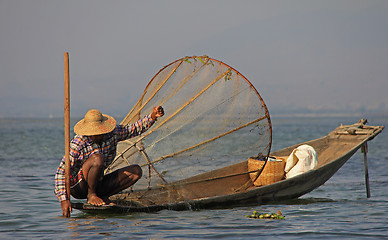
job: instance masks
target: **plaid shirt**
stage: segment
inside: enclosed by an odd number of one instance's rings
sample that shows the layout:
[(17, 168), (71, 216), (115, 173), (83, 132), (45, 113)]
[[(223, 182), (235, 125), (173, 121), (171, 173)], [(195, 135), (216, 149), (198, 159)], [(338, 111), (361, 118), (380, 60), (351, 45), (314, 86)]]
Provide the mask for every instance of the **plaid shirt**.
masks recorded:
[[(82, 168), (83, 163), (93, 154), (98, 153), (103, 155), (105, 168), (113, 161), (116, 155), (116, 150), (118, 142), (137, 136), (149, 129), (154, 123), (150, 115), (149, 115), (133, 124), (123, 126), (118, 124), (113, 131), (105, 135), (103, 142), (99, 145), (91, 141), (89, 136), (75, 135), (70, 144), (70, 154), (69, 158), (70, 162), (70, 185), (72, 186), (80, 180), (82, 176), (79, 172)], [(65, 184), (65, 158), (64, 156), (56, 172), (55, 179), (55, 193), (60, 202), (67, 199)]]

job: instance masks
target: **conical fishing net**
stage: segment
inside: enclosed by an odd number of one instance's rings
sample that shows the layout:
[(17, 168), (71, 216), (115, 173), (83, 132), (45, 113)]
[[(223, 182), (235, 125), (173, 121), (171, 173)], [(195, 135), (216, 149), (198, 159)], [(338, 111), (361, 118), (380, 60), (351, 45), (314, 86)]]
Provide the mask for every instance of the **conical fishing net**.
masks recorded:
[(160, 70), (151, 80), (137, 103), (125, 118), (121, 124), (133, 123), (142, 117), (151, 113), (153, 108), (157, 106), (163, 106), (165, 113), (149, 130), (140, 136), (119, 143), (116, 159), (109, 167), (107, 173), (130, 164), (139, 164), (143, 170), (143, 177), (134, 185), (134, 189), (148, 189), (166, 185), (213, 170), (246, 160), (250, 157), (259, 155), (268, 156), (271, 145), (271, 126), (269, 114), (264, 102), (257, 91), (247, 79), (233, 68), (219, 61), (206, 56), (200, 57), (195, 56), (180, 59), (171, 63)]

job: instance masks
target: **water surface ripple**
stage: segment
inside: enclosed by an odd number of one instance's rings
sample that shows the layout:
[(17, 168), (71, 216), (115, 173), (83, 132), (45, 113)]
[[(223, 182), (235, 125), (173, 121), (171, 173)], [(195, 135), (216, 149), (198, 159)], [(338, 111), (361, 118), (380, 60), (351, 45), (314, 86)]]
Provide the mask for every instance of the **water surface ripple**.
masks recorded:
[[(63, 119), (0, 119), (0, 169), (1, 173), (0, 196), (0, 239), (188, 239), (342, 239), (388, 239), (388, 169), (388, 134), (386, 129), (375, 139), (369, 143), (368, 162), (372, 198), (366, 199), (364, 179), (363, 156), (359, 151), (324, 185), (299, 199), (273, 204), (215, 210), (187, 211), (170, 211), (166, 210), (155, 213), (136, 213), (125, 215), (90, 215), (74, 210), (72, 217), (68, 219), (61, 217), (60, 206), (53, 193), (53, 180), (55, 171), (63, 154)], [(273, 151), (300, 142), (323, 136), (341, 123), (348, 124), (356, 122), (358, 118), (316, 117), (297, 118), (293, 117), (273, 117)], [(244, 217), (255, 210), (262, 212), (276, 212), (280, 209), (287, 218), (284, 220), (259, 220)], [(370, 125), (388, 125), (388, 119), (373, 117), (369, 120)]]

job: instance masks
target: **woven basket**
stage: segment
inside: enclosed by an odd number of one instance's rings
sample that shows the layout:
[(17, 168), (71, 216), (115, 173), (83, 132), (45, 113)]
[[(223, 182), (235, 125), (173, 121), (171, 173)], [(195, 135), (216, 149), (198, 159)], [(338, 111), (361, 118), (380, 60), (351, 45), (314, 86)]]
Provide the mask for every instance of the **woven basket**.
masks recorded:
[[(267, 163), (264, 169), (258, 178), (255, 180), (256, 177), (258, 172), (255, 172), (249, 173), (250, 177), (253, 182), (255, 186), (261, 186), (271, 184), (276, 182), (282, 180), (284, 176), (284, 172), (285, 162), (283, 159), (279, 158), (278, 157), (276, 161), (267, 161)], [(248, 160), (248, 170), (249, 172), (261, 169), (265, 162), (266, 161), (261, 161), (256, 159), (250, 158)]]

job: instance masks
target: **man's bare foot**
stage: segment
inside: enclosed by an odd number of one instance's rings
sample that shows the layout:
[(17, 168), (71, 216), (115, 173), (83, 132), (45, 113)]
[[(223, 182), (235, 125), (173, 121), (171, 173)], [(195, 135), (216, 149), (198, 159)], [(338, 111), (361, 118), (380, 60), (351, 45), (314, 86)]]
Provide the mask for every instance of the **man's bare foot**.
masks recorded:
[(106, 205), (105, 201), (100, 198), (95, 194), (91, 194), (89, 195), (88, 195), (87, 199), (88, 199), (87, 203), (93, 205), (97, 206)]

